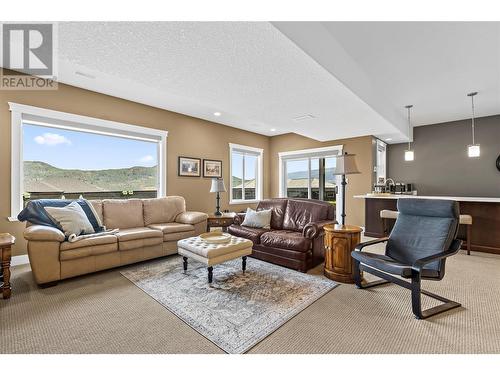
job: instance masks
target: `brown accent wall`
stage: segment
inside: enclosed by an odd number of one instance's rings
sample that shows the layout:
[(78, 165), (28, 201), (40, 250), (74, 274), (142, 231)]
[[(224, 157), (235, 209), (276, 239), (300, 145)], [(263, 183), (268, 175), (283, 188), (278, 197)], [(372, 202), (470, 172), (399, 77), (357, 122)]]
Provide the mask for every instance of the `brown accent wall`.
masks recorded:
[(471, 119), (414, 127), (414, 141), (412, 146), (415, 151), (415, 160), (410, 162), (404, 161), (404, 150), (408, 149), (406, 143), (389, 145), (387, 151), (387, 176), (399, 181), (414, 183), (419, 195), (467, 196), (480, 197), (500, 197), (500, 172), (496, 167), (496, 160), (500, 155), (500, 115), (477, 118), (475, 122), (475, 141), (481, 145), (481, 155), (477, 158), (468, 158), (467, 153), (467, 147), (471, 142)]
[(356, 154), (356, 159), (357, 165), (361, 173), (358, 175), (352, 175), (348, 176), (348, 184), (346, 188), (346, 224), (360, 225), (364, 227), (364, 201), (360, 199), (354, 199), (353, 196), (359, 194), (364, 194), (372, 190), (372, 175), (373, 167), (372, 144), (372, 137), (368, 136), (352, 138), (323, 142), (292, 133), (283, 135), (271, 137), (270, 148), (271, 159), (270, 162), (270, 196), (279, 196), (279, 152), (292, 151), (304, 149), (340, 145), (344, 145), (344, 152)]
[[(264, 197), (269, 197), (269, 172), (270, 138), (253, 133), (172, 112), (74, 87), (60, 84), (57, 91), (0, 91), (0, 232), (9, 232), (16, 237), (17, 241), (12, 255), (26, 254), (26, 244), (22, 235), (24, 223), (6, 221), (10, 213), (11, 118), (7, 101), (98, 118), (143, 126), (158, 129), (168, 130), (167, 149), (167, 195), (184, 195), (189, 210), (211, 212), (215, 211), (215, 194), (209, 193), (210, 178), (177, 177), (177, 159), (179, 155), (219, 160), (223, 161), (223, 175), (228, 189), (229, 187), (229, 143), (235, 143), (264, 149)], [(222, 195), (222, 209), (241, 210), (248, 206), (228, 206), (228, 192)]]

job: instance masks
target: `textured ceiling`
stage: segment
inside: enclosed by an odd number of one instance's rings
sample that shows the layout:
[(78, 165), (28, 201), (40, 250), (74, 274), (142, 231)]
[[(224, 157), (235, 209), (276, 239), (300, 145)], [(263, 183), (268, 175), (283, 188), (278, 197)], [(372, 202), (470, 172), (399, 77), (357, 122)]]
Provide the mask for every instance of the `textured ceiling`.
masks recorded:
[[(396, 142), (406, 141), (407, 137), (405, 104), (414, 104), (413, 118), (416, 126), (470, 117), (470, 102), (465, 93), (478, 90), (476, 105), (478, 117), (500, 113), (500, 23), (364, 22), (291, 22), (279, 23), (257, 22), (137, 22), (94, 23), (59, 23), (59, 76), (61, 82), (267, 135), (293, 132), (321, 140), (326, 140), (372, 134)], [(301, 122), (293, 119), (304, 115), (311, 115)], [(213, 112), (222, 112), (221, 117), (214, 117)]]
[[(321, 140), (335, 139), (370, 134), (378, 134), (396, 131), (394, 126), (361, 100), (330, 73), (319, 65), (271, 24), (266, 22), (172, 22), (142, 23), (123, 22), (119, 23), (59, 23), (59, 36), (60, 81), (93, 90), (268, 135), (294, 132)], [(95, 80), (75, 74), (76, 71), (95, 76)], [(314, 117), (299, 122), (292, 119), (305, 115)], [(219, 117), (212, 116), (215, 110), (223, 114)]]

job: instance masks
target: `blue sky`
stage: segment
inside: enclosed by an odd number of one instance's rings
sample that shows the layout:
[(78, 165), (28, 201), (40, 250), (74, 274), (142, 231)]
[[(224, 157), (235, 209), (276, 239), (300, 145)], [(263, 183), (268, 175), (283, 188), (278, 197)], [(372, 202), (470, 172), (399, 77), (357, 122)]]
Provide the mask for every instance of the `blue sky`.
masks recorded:
[(73, 131), (47, 127), (23, 124), (23, 135), (24, 143), (23, 147), (24, 161), (42, 161), (59, 168), (90, 170), (125, 168), (135, 166), (153, 166), (157, 164), (157, 147), (156, 143)]

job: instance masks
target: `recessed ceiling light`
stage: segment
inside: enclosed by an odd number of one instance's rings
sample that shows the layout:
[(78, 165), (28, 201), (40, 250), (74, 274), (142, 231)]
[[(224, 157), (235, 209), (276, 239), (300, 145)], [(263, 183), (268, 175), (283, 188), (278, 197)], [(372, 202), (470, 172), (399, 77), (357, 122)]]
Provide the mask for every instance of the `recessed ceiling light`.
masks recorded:
[(275, 128), (271, 128), (270, 130), (271, 132), (275, 132), (277, 130)]
[(215, 117), (216, 115), (217, 117), (221, 116), (221, 112), (215, 112), (213, 113)]
[(387, 138), (384, 140), (389, 141), (393, 140), (391, 139), (393, 138)]

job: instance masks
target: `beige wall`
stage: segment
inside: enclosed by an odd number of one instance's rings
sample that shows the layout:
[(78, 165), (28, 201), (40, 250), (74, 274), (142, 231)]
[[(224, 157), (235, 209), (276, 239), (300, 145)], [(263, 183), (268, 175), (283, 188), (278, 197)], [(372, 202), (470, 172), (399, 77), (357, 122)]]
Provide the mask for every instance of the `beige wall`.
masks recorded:
[[(12, 254), (17, 255), (26, 254), (26, 244), (22, 235), (25, 224), (6, 220), (10, 213), (10, 201), (11, 125), (8, 101), (39, 107), (164, 130), (168, 130), (167, 151), (167, 195), (184, 195), (189, 210), (213, 212), (215, 204), (215, 194), (209, 193), (210, 179), (204, 178), (177, 177), (177, 159), (179, 155), (219, 160), (223, 161), (223, 176), (229, 189), (229, 143), (235, 143), (264, 149), (263, 173), (264, 183), (264, 198), (279, 196), (278, 152), (343, 144), (345, 151), (357, 154), (357, 161), (361, 174), (350, 176), (349, 180), (347, 202), (347, 223), (364, 225), (364, 211), (363, 200), (352, 200), (352, 195), (365, 193), (371, 190), (371, 179), (372, 161), (370, 136), (326, 142), (321, 142), (294, 134), (268, 137), (199, 119), (82, 89), (66, 85), (60, 84), (57, 91), (0, 91), (0, 233), (9, 232), (18, 238)], [(248, 205), (229, 205), (227, 193), (222, 195), (221, 204), (222, 208), (237, 211), (245, 209)]]
[[(159, 129), (168, 130), (167, 149), (167, 195), (184, 195), (189, 210), (211, 212), (215, 211), (215, 194), (209, 192), (211, 179), (205, 178), (177, 177), (177, 159), (178, 155), (223, 160), (223, 175), (228, 189), (229, 175), (229, 143), (236, 143), (264, 149), (264, 198), (269, 196), (268, 182), (269, 176), (269, 137), (213, 123), (199, 119), (78, 88), (61, 84), (57, 91), (0, 91), (0, 232), (10, 232), (18, 239), (13, 252), (15, 256), (26, 253), (26, 244), (22, 236), (24, 224), (17, 222), (8, 222), (7, 218), (10, 214), (10, 171), (11, 125), (8, 101), (72, 113)], [(222, 209), (241, 210), (247, 206), (228, 206), (228, 193), (224, 193), (221, 202)]]
[(346, 224), (360, 225), (364, 227), (364, 200), (352, 198), (355, 194), (364, 194), (372, 190), (372, 173), (373, 169), (372, 140), (371, 136), (344, 139), (324, 142), (320, 142), (312, 139), (291, 133), (286, 135), (275, 136), (271, 138), (270, 149), (271, 158), (270, 163), (270, 196), (279, 196), (279, 160), (278, 153), (280, 152), (337, 145), (344, 145), (344, 152), (356, 154), (356, 159), (357, 165), (361, 173), (358, 175), (352, 175), (348, 176), (348, 184), (346, 188)]

